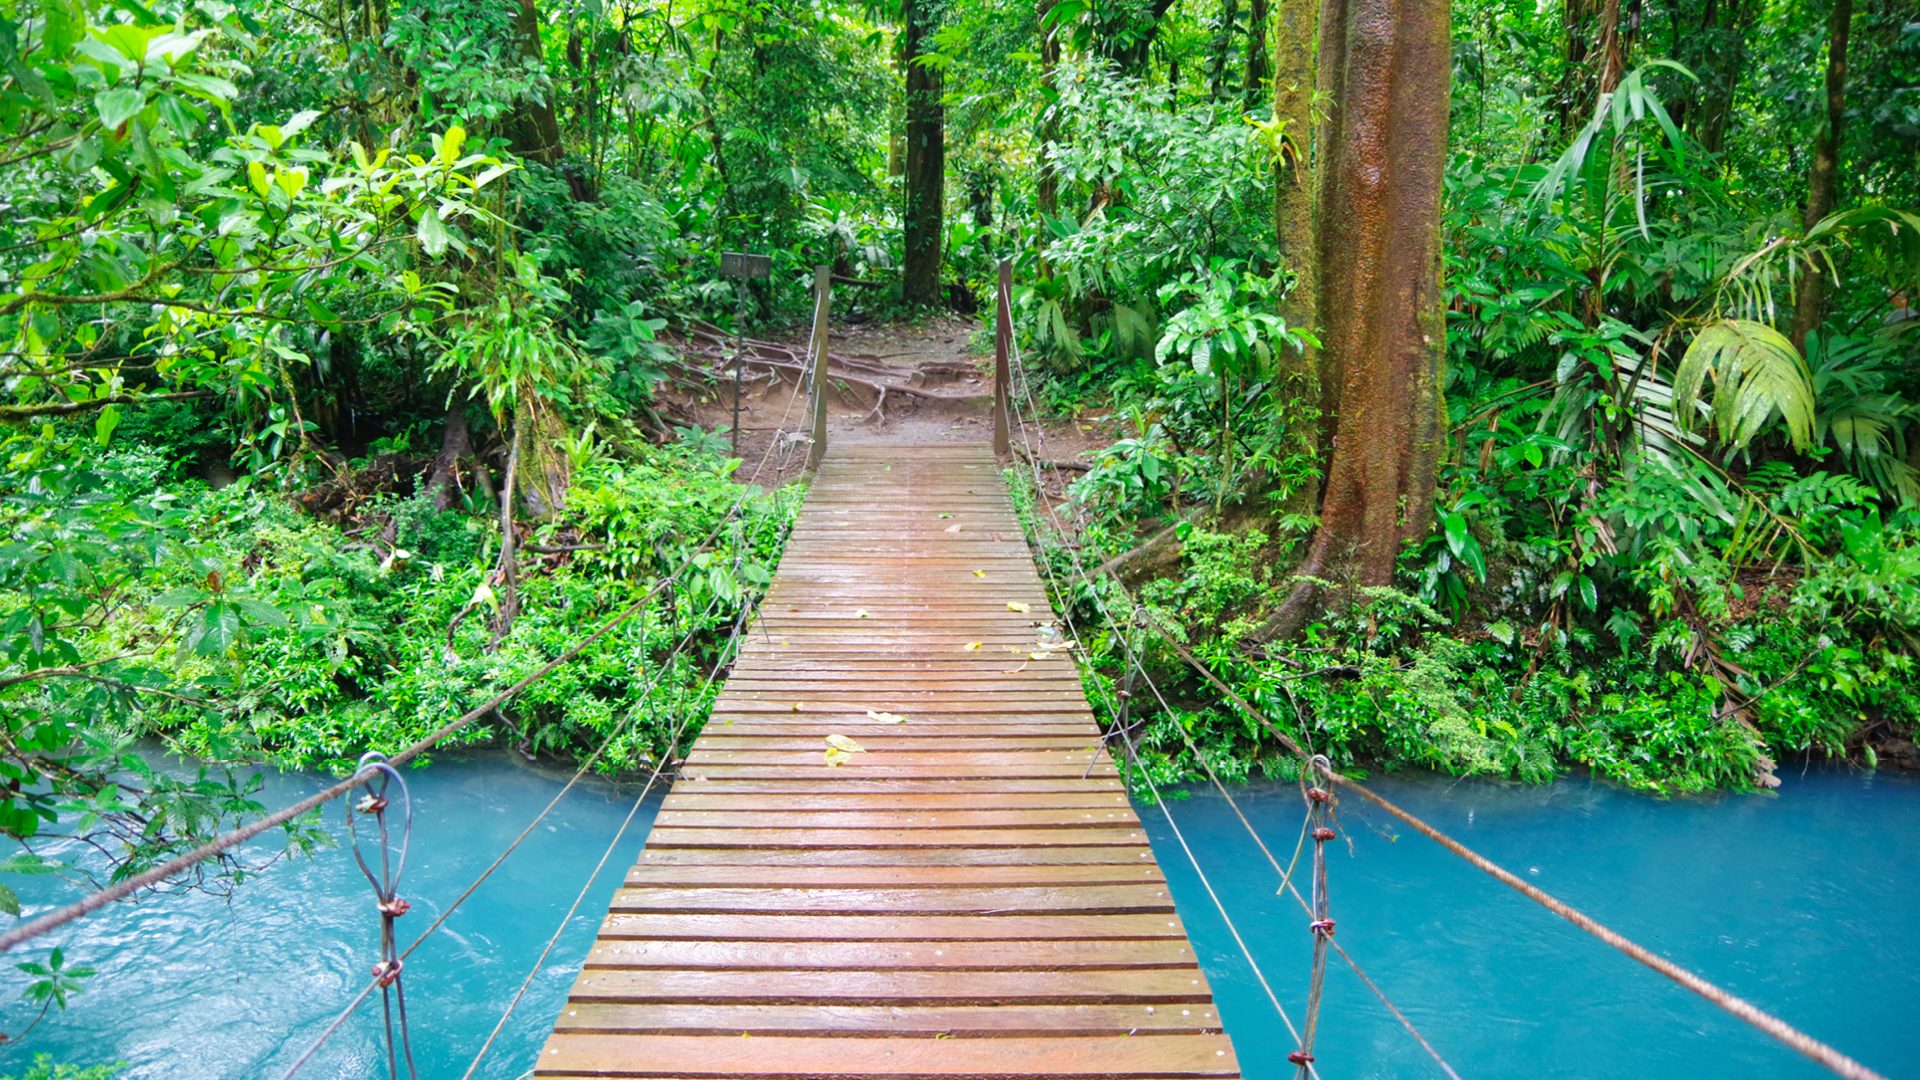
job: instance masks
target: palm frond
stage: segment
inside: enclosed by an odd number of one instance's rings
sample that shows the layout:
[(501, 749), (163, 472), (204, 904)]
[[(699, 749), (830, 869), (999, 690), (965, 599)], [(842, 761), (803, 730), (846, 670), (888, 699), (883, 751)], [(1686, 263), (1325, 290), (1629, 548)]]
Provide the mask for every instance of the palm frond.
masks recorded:
[(1813, 442), (1815, 394), (1811, 374), (1804, 359), (1788, 339), (1764, 323), (1740, 319), (1722, 319), (1701, 329), (1683, 356), (1673, 379), (1675, 418), (1685, 428), (1710, 378), (1713, 384), (1709, 412), (1719, 438), (1732, 447), (1746, 446), (1776, 414), (1786, 425), (1795, 448), (1804, 450)]

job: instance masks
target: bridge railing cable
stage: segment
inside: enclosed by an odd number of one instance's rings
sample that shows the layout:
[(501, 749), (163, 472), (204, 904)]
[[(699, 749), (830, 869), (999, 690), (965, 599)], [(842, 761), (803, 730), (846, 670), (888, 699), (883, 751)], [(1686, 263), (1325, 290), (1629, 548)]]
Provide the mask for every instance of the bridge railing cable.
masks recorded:
[[(656, 762), (622, 823), (515, 992), (493, 1028), (464, 1073), (462, 1080), (470, 1080), (505, 1029), (511, 1017), (541, 971), (583, 902), (595, 884), (662, 774), (671, 752)], [(703, 697), (730, 663), (744, 631), (748, 613), (743, 610), (734, 622), (733, 630), (708, 673), (698, 696)], [(695, 714), (689, 709), (682, 716), (670, 738), (670, 745), (677, 750)]]
[[(449, 920), (462, 904), (474, 894), (574, 788), (610, 746), (638, 720), (638, 711), (630, 714), (627, 721), (609, 733), (582, 762), (562, 788), (455, 899), (396, 958), (403, 963)], [(692, 566), (697, 555), (708, 549), (728, 522), (740, 523), (740, 512), (754, 487), (782, 444), (781, 437), (803, 388), (796, 386), (764, 452), (743, 484), (743, 489), (717, 527), (675, 572), (676, 579)], [(683, 715), (671, 738), (668, 751), (657, 758), (645, 787), (579, 895), (583, 898), (630, 825), (646, 795), (674, 755), (681, 737), (694, 714), (691, 710)], [(377, 975), (347, 1004), (281, 1075), (281, 1080), (295, 1076), (340, 1029), (380, 985)], [(696, 619), (656, 668), (641, 690), (636, 704), (647, 701), (674, 660), (698, 634), (700, 622)], [(740, 638), (751, 612), (743, 609), (704, 686), (709, 687)], [(514, 999), (515, 1006), (542, 965), (573, 915), (571, 909)], [(736, 569), (744, 557), (744, 537), (736, 546)], [(717, 593), (701, 615), (711, 612), (720, 602)], [(498, 1033), (498, 1028), (486, 1043), (489, 1047)]]
[[(1178, 636), (1161, 627), (1116, 578), (1109, 576), (1110, 587), (1128, 602), (1132, 614), (1150, 628), (1186, 663), (1242, 712), (1254, 719), (1285, 749), (1299, 759), (1304, 767), (1341, 789), (1351, 791), (1418, 831), (1465, 861), (1619, 951), (1677, 983), (1840, 1076), (1855, 1080), (1885, 1080), (1880, 1074), (1847, 1055), (1696, 974), (1646, 949), (1563, 901), (1534, 886), (1353, 778), (1346, 776), (1282, 729), (1194, 657)], [(1017, 339), (1013, 334), (1012, 356), (1016, 403), (1024, 398), (1026, 410), (1015, 409), (1023, 439), (1032, 447), (1029, 423), (1045, 437)], [(1049, 515), (1096, 607), (1111, 619), (1076, 551), (1066, 540), (1065, 525), (1040, 491), (1039, 453), (1030, 449), (1028, 460), (1033, 467), (1036, 502)], [(1395, 1008), (1349, 957), (1347, 963), (1451, 1076), (1452, 1071), (1399, 1010)], [(1115, 633), (1131, 666), (1139, 664), (1124, 634)], [(1195, 747), (1195, 757), (1222, 790), (1205, 758)], [(1180, 724), (1173, 725), (1185, 738), (1191, 739)], [(1333, 946), (1343, 958), (1346, 950)]]
[[(1131, 643), (1131, 635), (1120, 626), (1076, 549), (1066, 540), (1066, 528), (1058, 513), (1041, 494), (1039, 463), (1045, 456), (1045, 428), (1037, 422), (1037, 404), (1033, 396), (1024, 359), (1009, 331), (1000, 333), (999, 357), (1011, 361), (1003, 367), (1002, 381), (1019, 387), (1019, 394), (1003, 393), (1002, 398), (1011, 400), (1013, 414), (1019, 416), (1025, 456), (1032, 471), (1036, 505), (1044, 509), (1086, 595), (1107, 626), (1112, 639), (1122, 648), (1129, 687), (1143, 682), (1166, 714), (1174, 711)], [(1332, 922), (1314, 916), (1314, 906), (1303, 899), (1315, 945), (1304, 1034), (1294, 1031), (1297, 1047), (1289, 1059), (1299, 1066), (1310, 1066), (1326, 949), (1331, 946), (1431, 1058), (1443, 1074), (1459, 1080), (1452, 1067), (1346, 951), (1332, 940)], [(1287, 866), (1283, 869), (1259, 832), (1183, 725), (1172, 725), (1247, 834), (1279, 876), (1279, 891), (1300, 895), (1292, 880), (1305, 842), (1314, 824), (1312, 809), (1303, 817), (1301, 831)], [(1328, 836), (1316, 836), (1315, 858), (1321, 888), (1324, 893), (1324, 861), (1322, 847)], [(1124, 707), (1114, 735), (1127, 737), (1130, 754), (1135, 754)], [(1144, 612), (1135, 604), (1128, 625), (1140, 625)], [(1007, 311), (1011, 303), (1003, 285), (1001, 312)], [(1303, 781), (1303, 799), (1308, 791)]]
[[(1274, 1011), (1297, 1043), (1301, 1037), (1300, 1029), (1289, 1014), (1219, 895), (1194, 849), (1187, 841), (1168, 800), (1161, 798), (1150, 774), (1143, 767), (1139, 773), (1186, 859)], [(1065, 623), (1070, 640), (1078, 642), (1085, 640), (1073, 616), (1073, 605), (1050, 573), (1043, 578)], [(1022, 422), (1010, 426), (1017, 427), (1027, 461), (1034, 470), (1036, 505), (1045, 506), (1044, 497), (1039, 495), (1038, 462), (1043, 455), (1033, 442), (1034, 427)], [(1121, 715), (1105, 684), (1095, 679), (1092, 684), (1110, 715)], [(1123, 726), (1117, 730), (1125, 745), (1127, 760), (1138, 762), (1139, 756), (1130, 732)], [(1007, 310), (1007, 276), (1002, 274), (1002, 312)], [(1308, 1063), (1309, 1074), (1317, 1080), (1318, 1075)], [(1008, 416), (1018, 417), (1018, 410), (1010, 410)], [(1001, 382), (1005, 383), (1003, 366)]]

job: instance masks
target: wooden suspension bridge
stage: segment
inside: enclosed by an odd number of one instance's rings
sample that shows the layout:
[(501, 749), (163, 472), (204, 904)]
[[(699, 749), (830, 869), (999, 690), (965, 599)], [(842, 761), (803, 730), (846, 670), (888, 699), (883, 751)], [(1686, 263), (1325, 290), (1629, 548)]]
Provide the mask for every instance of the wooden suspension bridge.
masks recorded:
[(987, 446), (862, 446), (837, 450), (823, 461), (756, 624), (594, 943), (535, 1071), (543, 1077), (1236, 1077), (1239, 1067), (1160, 871), (1089, 708)]
[[(1171, 896), (1088, 703), (999, 472), (1015, 431), (1039, 433), (1013, 389), (1010, 269), (1000, 265), (991, 446), (861, 444), (826, 453), (828, 269), (819, 268), (809, 355), (813, 484), (757, 620), (741, 635), (731, 674), (601, 927), (532, 1072), (541, 1077), (947, 1080), (1207, 1080), (1240, 1076), (1240, 1067)], [(0, 932), (0, 953), (37, 939), (351, 794), (379, 837), (374, 863), (361, 862), (377, 894), (382, 946), (370, 980), (283, 1074), (291, 1079), (376, 994), (384, 1011), (387, 1075), (416, 1077), (401, 986), (404, 963), (558, 805), (557, 797), (403, 950), (394, 927), (406, 910), (388, 811), (412, 814), (398, 768), (484, 717), (641, 610), (684, 566), (533, 673), (392, 755), (370, 753), (352, 775), (200, 846)], [(1223, 908), (1219, 913), (1297, 1046), (1281, 1070), (1318, 1080), (1312, 1049), (1325, 956), (1331, 948), (1449, 1078), (1458, 1075), (1332, 936), (1320, 847), (1336, 835), (1324, 813), (1337, 794), (1353, 794), (1604, 943), (1849, 1080), (1884, 1080), (1872, 1069), (1556, 899), (1315, 756), (1170, 638), (1167, 644), (1230, 703), (1301, 760), (1314, 854), (1310, 901), (1274, 861), (1282, 886), (1308, 913), (1315, 948), (1303, 1031), (1297, 1030)], [(465, 1073), (472, 1077), (569, 923), (565, 918)], [(1205, 885), (1197, 855), (1180, 839), (1180, 849)]]

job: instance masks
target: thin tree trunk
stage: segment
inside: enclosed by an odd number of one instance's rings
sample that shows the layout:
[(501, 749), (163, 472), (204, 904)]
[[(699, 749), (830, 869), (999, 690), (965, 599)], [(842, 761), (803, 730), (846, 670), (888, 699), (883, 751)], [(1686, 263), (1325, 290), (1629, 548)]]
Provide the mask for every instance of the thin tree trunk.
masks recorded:
[(1598, 0), (1565, 0), (1563, 21), (1566, 35), (1560, 84), (1555, 103), (1559, 135), (1563, 140), (1587, 120), (1586, 108), (1594, 96), (1588, 92), (1592, 25), (1598, 13)]
[(1271, 16), (1271, 0), (1250, 0), (1247, 45), (1242, 88), (1248, 108), (1256, 108), (1269, 77), (1270, 67), (1268, 44)]
[(1216, 28), (1209, 60), (1208, 82), (1210, 94), (1216, 101), (1225, 99), (1228, 93), (1227, 75), (1229, 68), (1228, 62), (1232, 52), (1233, 36), (1238, 19), (1238, 0), (1222, 0), (1218, 24)]
[(904, 54), (907, 115), (904, 235), (903, 299), (910, 303), (931, 305), (939, 303), (943, 226), (945, 168), (943, 82), (939, 69), (917, 62), (932, 31), (929, 0), (905, 0)]
[[(1334, 435), (1316, 533), (1300, 573), (1373, 587), (1391, 583), (1402, 544), (1430, 528), (1441, 432), (1437, 389), (1445, 342), (1440, 285), (1440, 193), (1447, 146), (1450, 72), (1450, 0), (1327, 0), (1322, 16), (1322, 63), (1333, 85), (1333, 108), (1321, 157), (1319, 323), (1323, 343), (1322, 376), (1332, 387)], [(1270, 634), (1295, 631), (1324, 600), (1318, 585), (1303, 583), (1262, 630)]]
[[(517, 102), (506, 127), (509, 142), (516, 155), (548, 165), (558, 163), (563, 153), (563, 144), (557, 117), (551, 98), (540, 100), (523, 96)], [(514, 29), (523, 58), (544, 64), (544, 50), (540, 36), (540, 14), (535, 0), (519, 0)]]
[[(1037, 208), (1044, 217), (1057, 216), (1059, 204), (1059, 179), (1053, 156), (1060, 142), (1060, 125), (1057, 108), (1057, 70), (1061, 55), (1058, 27), (1048, 24), (1057, 0), (1040, 0), (1037, 9), (1040, 25), (1040, 62), (1043, 106), (1039, 126), (1039, 155), (1037, 185)], [(1040, 232), (1043, 237), (1046, 233), (1044, 222)]]
[(435, 459), (426, 488), (433, 493), (433, 505), (436, 510), (446, 510), (452, 505), (453, 493), (457, 485), (455, 478), (459, 461), (471, 453), (470, 433), (464, 405), (456, 401), (447, 406), (441, 449)]
[[(1824, 127), (1816, 142), (1803, 221), (1808, 230), (1835, 210), (1838, 196), (1840, 150), (1842, 145), (1847, 54), (1853, 0), (1834, 0), (1829, 19), (1828, 56), (1825, 81), (1826, 115)], [(1795, 347), (1804, 351), (1806, 339), (1824, 318), (1828, 285), (1820, 265), (1810, 262), (1797, 290), (1794, 314), (1789, 336)]]
[(1315, 194), (1313, 155), (1315, 128), (1312, 104), (1316, 77), (1315, 46), (1319, 0), (1281, 0), (1276, 37), (1277, 65), (1274, 78), (1274, 118), (1285, 126), (1286, 149), (1276, 165), (1275, 228), (1281, 251), (1294, 278), (1293, 286), (1280, 305), (1280, 313), (1291, 326), (1312, 326), (1316, 318), (1319, 253), (1316, 249), (1313, 221)]
[(517, 554), (517, 540), (514, 521), (517, 473), (520, 457), (521, 435), (517, 418), (511, 436), (504, 483), (499, 500), (499, 517), (502, 535), (502, 546), (495, 573), (500, 587), (498, 599), (499, 604), (493, 624), (489, 651), (497, 647), (511, 631), (519, 610)]

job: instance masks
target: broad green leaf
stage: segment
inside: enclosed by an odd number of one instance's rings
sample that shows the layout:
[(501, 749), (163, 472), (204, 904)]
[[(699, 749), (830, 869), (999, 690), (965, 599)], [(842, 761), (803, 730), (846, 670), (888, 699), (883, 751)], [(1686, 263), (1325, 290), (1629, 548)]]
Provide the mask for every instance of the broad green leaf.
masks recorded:
[(94, 96), (94, 103), (103, 127), (111, 131), (116, 131), (141, 110), (145, 103), (145, 97), (139, 90), (129, 87), (117, 87), (101, 91)]
[(450, 236), (436, 209), (428, 206), (423, 211), (416, 233), (424, 251), (430, 256), (437, 257), (445, 252), (450, 243)]

